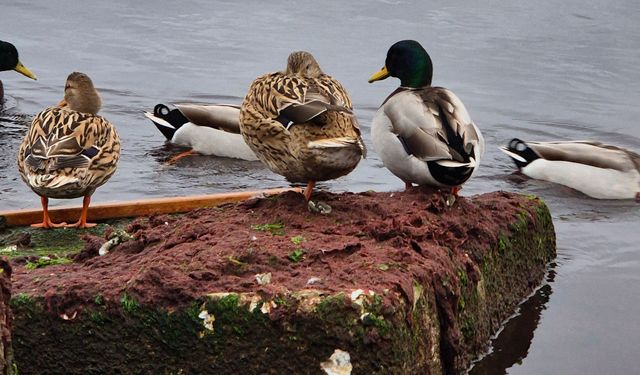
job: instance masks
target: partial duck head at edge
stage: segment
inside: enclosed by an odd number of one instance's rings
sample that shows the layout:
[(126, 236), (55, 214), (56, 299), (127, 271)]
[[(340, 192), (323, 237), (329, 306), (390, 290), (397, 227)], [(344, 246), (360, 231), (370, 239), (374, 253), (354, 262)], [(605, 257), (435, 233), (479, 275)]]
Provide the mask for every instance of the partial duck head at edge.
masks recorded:
[(4, 71), (13, 70), (35, 80), (37, 79), (36, 75), (33, 73), (20, 62), (18, 52), (16, 48), (13, 44), (4, 41), (0, 41), (0, 71)]
[(324, 74), (317, 61), (311, 53), (304, 51), (297, 51), (291, 53), (288, 58), (286, 71), (285, 72), (286, 75), (310, 78), (317, 78)]
[(373, 74), (368, 81), (370, 83), (388, 78), (389, 76), (401, 79), (401, 87), (419, 88), (431, 85), (433, 71), (433, 67), (431, 59), (427, 52), (417, 41), (411, 40), (405, 40), (394, 43), (388, 50), (384, 67), (379, 71)]
[(92, 81), (86, 74), (78, 72), (73, 72), (68, 77), (66, 81), (64, 99), (57, 105), (60, 107), (67, 108), (74, 111), (96, 115), (99, 111), (101, 107), (101, 99), (92, 82)]

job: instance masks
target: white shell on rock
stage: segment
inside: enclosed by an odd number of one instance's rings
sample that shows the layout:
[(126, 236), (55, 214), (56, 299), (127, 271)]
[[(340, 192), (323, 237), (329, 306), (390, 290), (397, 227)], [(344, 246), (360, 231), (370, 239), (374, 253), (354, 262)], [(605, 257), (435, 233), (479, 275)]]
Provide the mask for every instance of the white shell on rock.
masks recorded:
[(320, 367), (324, 370), (326, 374), (331, 375), (350, 375), (352, 370), (352, 365), (350, 361), (350, 354), (347, 352), (339, 349), (335, 349), (328, 361), (322, 362), (320, 363)]

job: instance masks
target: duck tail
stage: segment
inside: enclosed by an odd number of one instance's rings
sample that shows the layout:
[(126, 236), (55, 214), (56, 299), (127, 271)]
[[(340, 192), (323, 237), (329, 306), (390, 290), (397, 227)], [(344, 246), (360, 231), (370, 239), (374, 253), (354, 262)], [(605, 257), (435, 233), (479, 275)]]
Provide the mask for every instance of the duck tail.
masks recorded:
[(523, 168), (533, 161), (539, 158), (539, 156), (526, 142), (521, 140), (522, 139), (514, 138), (505, 146), (501, 146), (499, 149), (511, 158), (519, 169)]
[(35, 189), (62, 189), (66, 186), (75, 185), (81, 185), (81, 179), (77, 177), (70, 175), (40, 174), (28, 174), (27, 176), (28, 184)]
[(158, 129), (168, 140), (172, 140), (175, 133), (180, 127), (190, 121), (177, 109), (170, 110), (165, 104), (157, 104), (154, 108), (153, 114), (145, 111), (144, 115), (151, 120)]
[(469, 161), (467, 162), (460, 162), (453, 160), (439, 160), (433, 161), (436, 163), (444, 167), (451, 168), (475, 168), (479, 165), (475, 158), (471, 157), (469, 157)]
[(327, 149), (332, 148), (341, 148), (357, 146), (360, 147), (358, 139), (351, 137), (338, 137), (334, 138), (321, 139), (317, 140), (308, 142), (308, 147), (312, 149), (321, 149), (323, 148)]

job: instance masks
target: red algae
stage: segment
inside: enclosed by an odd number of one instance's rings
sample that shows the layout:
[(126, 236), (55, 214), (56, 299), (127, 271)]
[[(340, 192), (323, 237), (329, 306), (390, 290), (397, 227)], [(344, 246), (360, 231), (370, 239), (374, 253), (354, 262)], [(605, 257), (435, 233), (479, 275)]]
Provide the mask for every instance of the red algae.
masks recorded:
[[(258, 199), (240, 204), (197, 210), (181, 217), (158, 216), (136, 220), (128, 228), (134, 239), (116, 247), (105, 257), (97, 257), (96, 236), (86, 238), (87, 246), (77, 257), (76, 263), (30, 270), (18, 265), (15, 270), (14, 285), (16, 292), (38, 295), (56, 295), (58, 299), (52, 308), (75, 308), (92, 302), (96, 294), (116, 300), (125, 291), (142, 304), (153, 304), (160, 307), (174, 308), (210, 292), (256, 292), (270, 294), (307, 288), (310, 278), (319, 279), (314, 286), (330, 293), (360, 288), (380, 291), (391, 286), (410, 294), (405, 285), (411, 285), (411, 280), (426, 280), (433, 274), (446, 273), (453, 257), (466, 265), (472, 277), (478, 277), (478, 271), (471, 259), (481, 259), (483, 250), (496, 243), (500, 231), (506, 231), (522, 201), (507, 193), (494, 193), (473, 199), (459, 198), (452, 208), (447, 207), (442, 194), (431, 194), (417, 188), (405, 193), (320, 194), (314, 198), (329, 203), (333, 209), (330, 215), (310, 213), (300, 194), (287, 193), (268, 199)], [(255, 274), (273, 273), (273, 282), (264, 286), (256, 285)], [(302, 252), (301, 259), (295, 263), (289, 257), (296, 249)], [(271, 232), (269, 226), (282, 228)], [(485, 210), (494, 211), (486, 216)]]
[[(51, 266), (30, 270), (19, 264), (14, 264), (14, 291), (36, 297), (43, 297), (48, 314), (68, 317), (95, 305), (97, 296), (112, 308), (117, 308), (124, 295), (143, 306), (172, 311), (183, 309), (207, 294), (219, 292), (252, 293), (267, 299), (306, 289), (318, 290), (327, 296), (359, 289), (373, 292), (382, 297), (382, 311), (395, 311), (399, 305), (396, 298), (402, 298), (406, 309), (416, 308), (416, 284), (433, 291), (439, 323), (441, 359), (444, 372), (451, 373), (462, 371), (473, 355), (486, 347), (486, 341), (522, 298), (528, 294), (542, 276), (546, 262), (555, 252), (553, 248), (535, 264), (525, 269), (519, 259), (501, 266), (497, 278), (485, 274), (485, 268), (496, 263), (496, 248), (518, 224), (533, 228), (540, 218), (536, 213), (542, 202), (502, 191), (468, 198), (459, 197), (450, 208), (446, 202), (448, 194), (426, 188), (414, 188), (404, 192), (343, 194), (318, 193), (312, 199), (330, 204), (332, 211), (326, 215), (310, 212), (302, 196), (292, 192), (209, 209), (200, 209), (181, 216), (162, 215), (136, 219), (126, 228), (131, 239), (114, 247), (106, 256), (98, 256), (98, 247), (107, 240), (87, 235), (85, 249), (76, 255), (73, 264)], [(471, 307), (465, 308), (465, 296), (475, 295), (480, 279), (488, 280), (487, 293), (497, 296), (473, 317)], [(380, 332), (372, 331), (365, 338), (366, 343), (380, 342)], [(257, 282), (257, 276), (271, 273), (270, 282)], [(406, 311), (407, 325), (415, 324), (411, 311)], [(528, 249), (520, 249), (517, 254), (525, 254)], [(461, 322), (462, 317), (475, 323)], [(507, 268), (516, 264), (517, 270)]]

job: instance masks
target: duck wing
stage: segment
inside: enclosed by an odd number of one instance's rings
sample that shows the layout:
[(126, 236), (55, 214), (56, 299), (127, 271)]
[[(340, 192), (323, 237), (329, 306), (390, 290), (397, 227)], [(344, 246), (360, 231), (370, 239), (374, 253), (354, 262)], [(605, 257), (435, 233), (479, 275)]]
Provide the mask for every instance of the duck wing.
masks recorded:
[(245, 101), (251, 104), (262, 116), (276, 120), (286, 127), (296, 124), (302, 124), (311, 122), (324, 112), (331, 111), (345, 112), (349, 114), (353, 113), (351, 101), (346, 91), (338, 81), (327, 75), (323, 75), (318, 78), (304, 78), (286, 75), (277, 71), (260, 77), (255, 80), (250, 88)]
[(223, 104), (207, 105), (191, 103), (179, 103), (174, 105), (188, 121), (196, 125), (210, 127), (236, 134), (240, 134), (240, 125), (239, 121), (240, 105)]
[(39, 113), (34, 119), (19, 152), (19, 165), (22, 159), (29, 173), (40, 174), (71, 174), (74, 170), (88, 168), (97, 168), (99, 174), (105, 173), (110, 175), (114, 170), (119, 157), (120, 143), (114, 128), (107, 120), (100, 116), (66, 110), (55, 107), (50, 107)]
[(483, 150), (483, 140), (479, 131), (472, 121), (464, 105), (457, 96), (447, 89), (435, 87), (419, 89), (401, 88), (392, 93), (383, 105), (384, 110), (392, 125), (393, 131), (399, 138), (408, 153), (424, 161), (449, 161), (453, 162), (452, 166), (471, 163), (481, 155)]
[(548, 160), (574, 162), (601, 168), (615, 169), (621, 171), (626, 171), (635, 169), (640, 171), (640, 155), (632, 151), (620, 147), (592, 141), (560, 141), (556, 142), (527, 142), (527, 145), (543, 158)]

